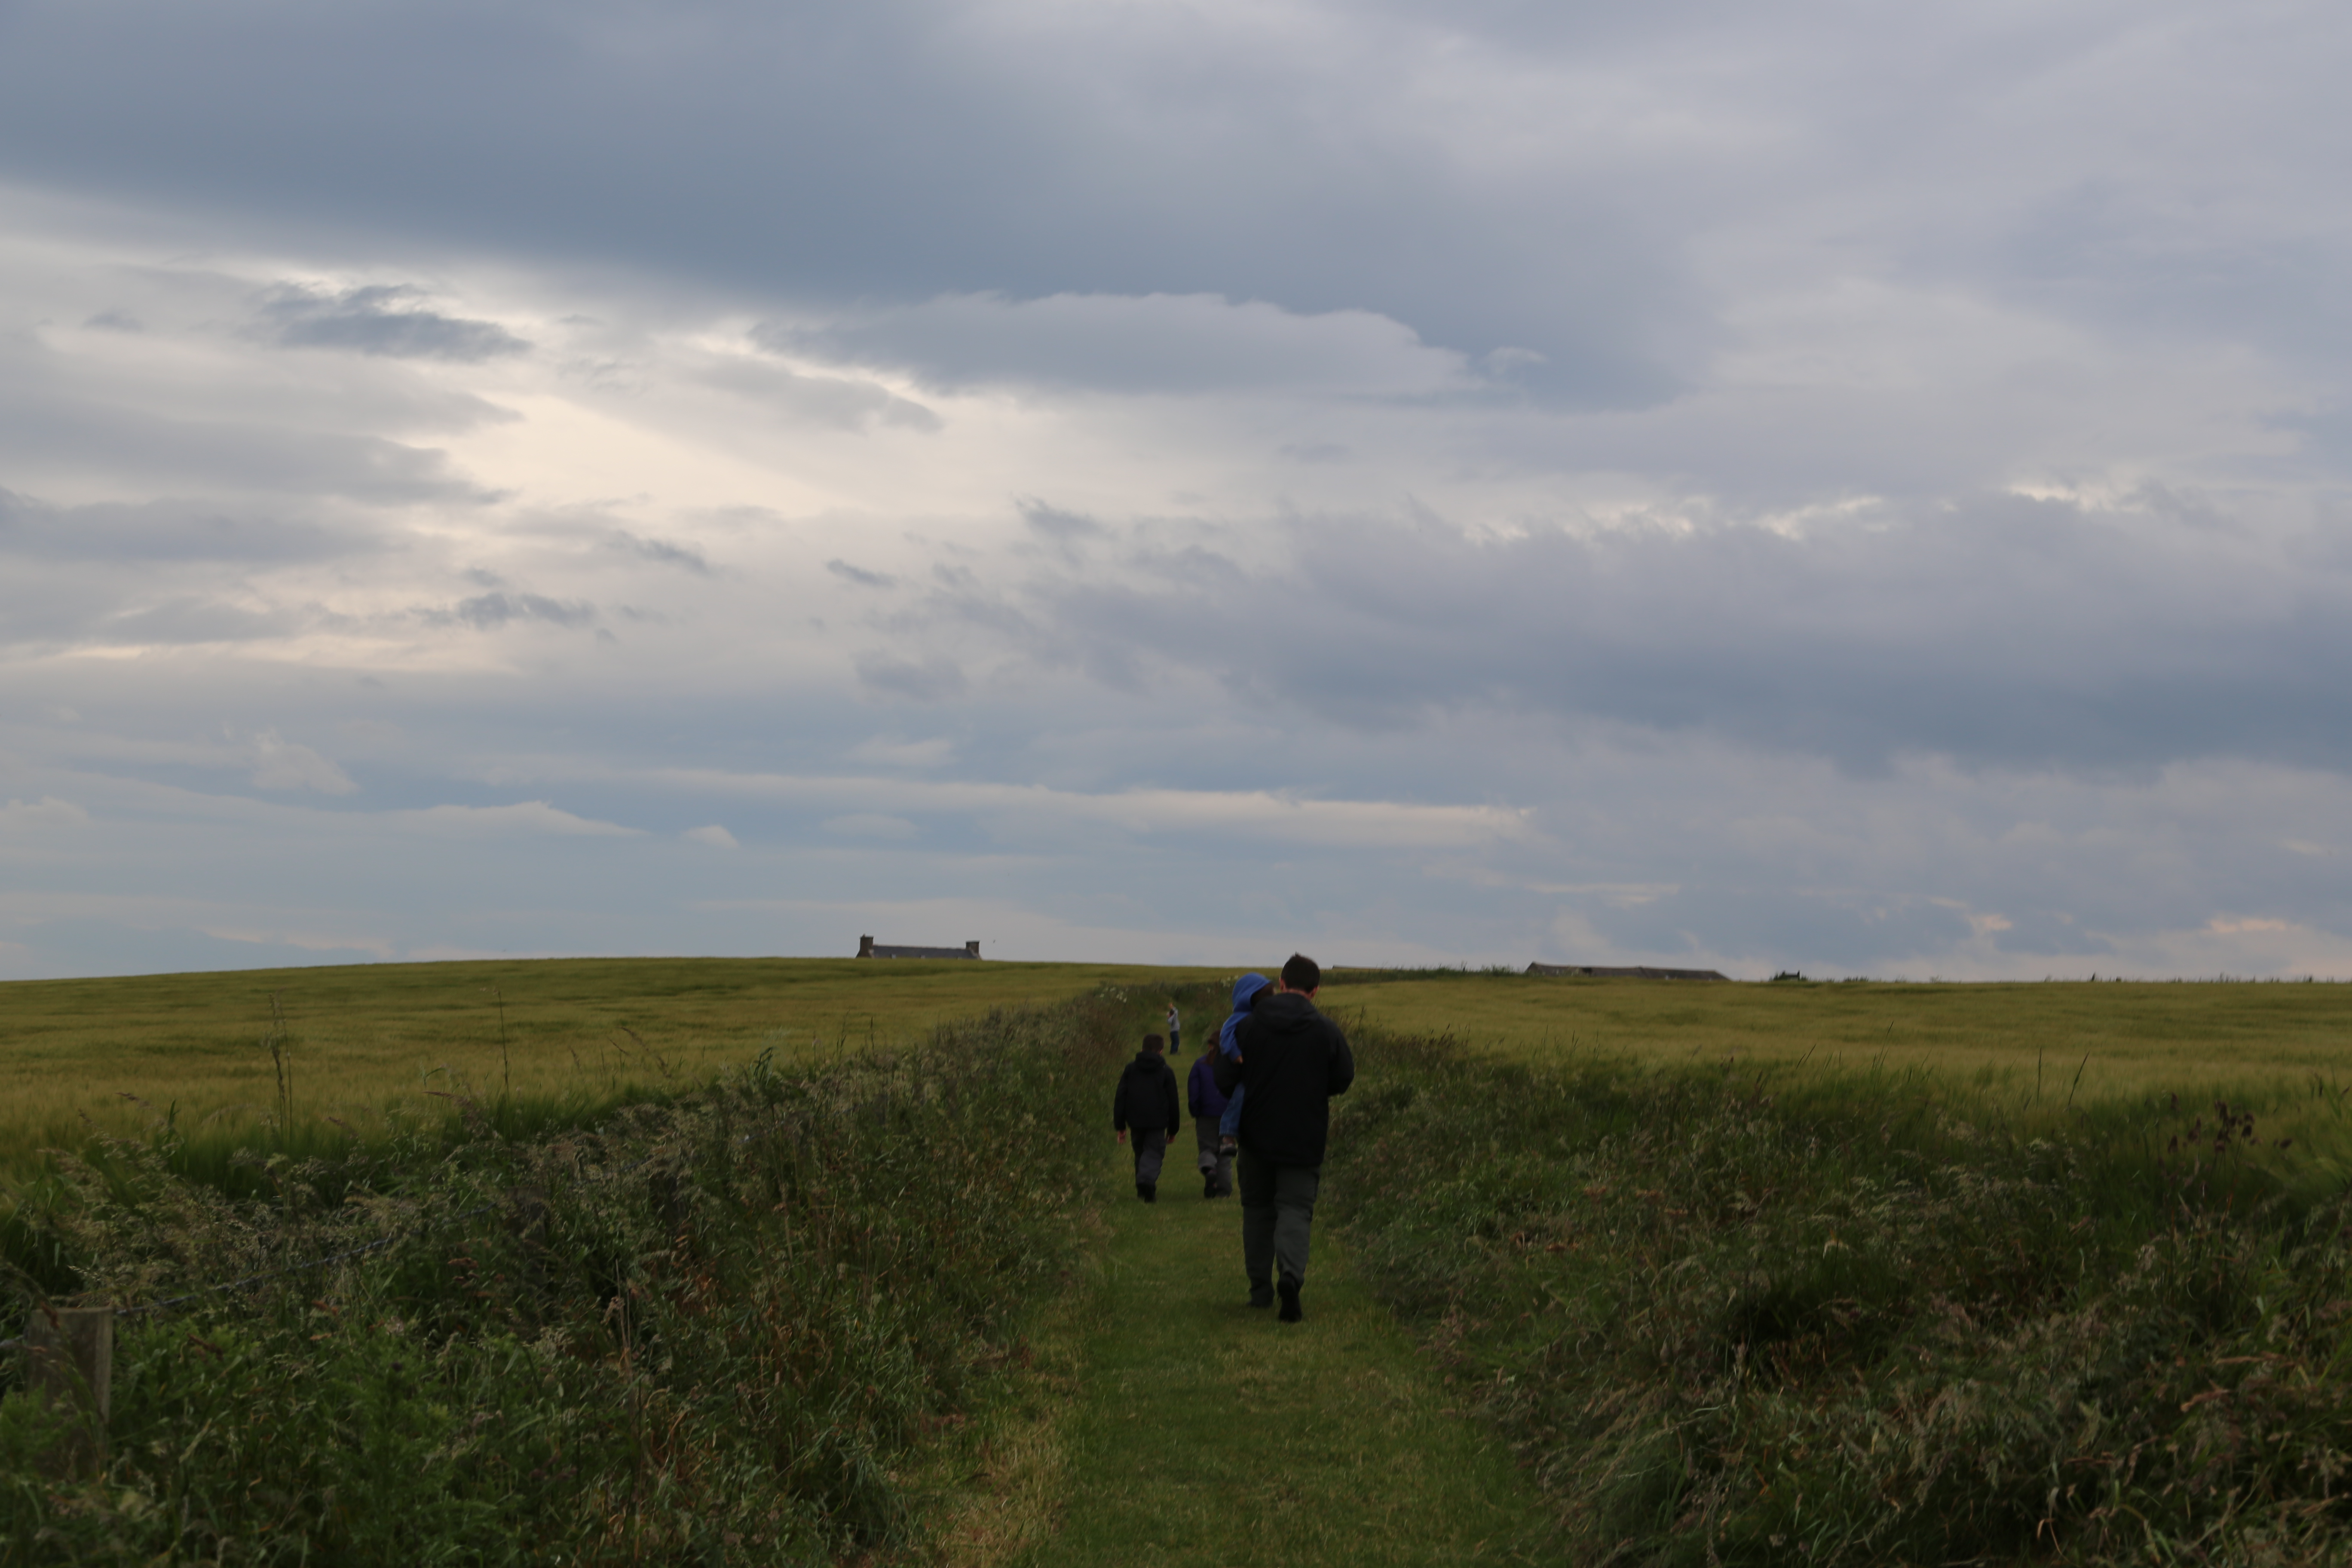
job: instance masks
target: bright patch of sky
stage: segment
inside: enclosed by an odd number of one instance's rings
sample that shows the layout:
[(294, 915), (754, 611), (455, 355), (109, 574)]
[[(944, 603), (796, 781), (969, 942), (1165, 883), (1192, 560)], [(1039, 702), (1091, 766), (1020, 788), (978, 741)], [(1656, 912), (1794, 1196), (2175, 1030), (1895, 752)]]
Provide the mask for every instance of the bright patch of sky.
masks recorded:
[(2352, 336), (2348, 13), (2073, 0), (1929, 13), (1696, 3), (1611, 10), (1486, 3), (516, 3), (31, 1), (0, 9), (0, 977), (495, 953), (844, 953), (860, 934), (1026, 958), (1223, 963), (1651, 963), (1836, 975), (2352, 974)]

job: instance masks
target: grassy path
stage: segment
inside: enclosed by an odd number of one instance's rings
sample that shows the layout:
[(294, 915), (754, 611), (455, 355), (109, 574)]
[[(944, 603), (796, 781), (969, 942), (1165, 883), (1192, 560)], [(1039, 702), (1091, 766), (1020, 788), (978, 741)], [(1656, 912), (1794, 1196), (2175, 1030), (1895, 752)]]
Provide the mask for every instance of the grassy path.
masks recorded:
[(1449, 1391), (1352, 1274), (1333, 1235), (1318, 1227), (1301, 1325), (1277, 1325), (1272, 1311), (1246, 1308), (1235, 1199), (1203, 1201), (1192, 1164), (1190, 1125), (1171, 1154), (1158, 1205), (1137, 1202), (1124, 1149), (1103, 1177), (1117, 1191), (1099, 1315), (1084, 1333), (1076, 1406), (1062, 1428), (1064, 1505), (1056, 1533), (1019, 1562), (1026, 1568), (1134, 1563), (1154, 1568), (1308, 1568), (1313, 1565), (1544, 1562), (1542, 1523), (1532, 1497), (1497, 1445), (1445, 1409)]

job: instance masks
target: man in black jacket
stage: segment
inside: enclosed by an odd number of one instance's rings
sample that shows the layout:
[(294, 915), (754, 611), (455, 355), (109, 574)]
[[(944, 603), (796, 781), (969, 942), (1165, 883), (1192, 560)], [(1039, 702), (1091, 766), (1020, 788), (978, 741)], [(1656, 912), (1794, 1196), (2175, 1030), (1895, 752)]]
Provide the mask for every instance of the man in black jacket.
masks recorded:
[(1312, 1215), (1328, 1138), (1328, 1099), (1349, 1089), (1355, 1072), (1346, 1037), (1312, 1005), (1321, 979), (1318, 963), (1296, 953), (1283, 967), (1279, 987), (1259, 998), (1235, 1031), (1238, 1057), (1215, 1056), (1215, 1073), (1220, 1089), (1245, 1088), (1239, 1130), (1239, 1184), (1244, 1226), (1244, 1263), (1254, 1308), (1271, 1305), (1279, 1292), (1282, 1322), (1301, 1321), (1300, 1295), (1308, 1259)]
[(1161, 1054), (1164, 1043), (1159, 1035), (1146, 1035), (1141, 1050), (1122, 1073), (1114, 1100), (1114, 1130), (1124, 1143), (1131, 1127), (1138, 1196), (1147, 1203), (1156, 1202), (1156, 1188), (1168, 1142), (1179, 1131), (1181, 1100), (1175, 1078)]

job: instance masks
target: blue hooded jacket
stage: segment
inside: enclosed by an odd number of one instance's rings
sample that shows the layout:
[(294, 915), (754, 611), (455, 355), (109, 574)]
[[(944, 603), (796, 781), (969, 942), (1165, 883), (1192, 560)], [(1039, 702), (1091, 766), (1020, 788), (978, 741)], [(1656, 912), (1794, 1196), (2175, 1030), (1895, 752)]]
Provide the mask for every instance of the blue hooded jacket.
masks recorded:
[(1271, 986), (1272, 982), (1261, 973), (1250, 972), (1238, 978), (1233, 989), (1233, 1011), (1221, 1026), (1218, 1050), (1228, 1058), (1236, 1054), (1235, 1031), (1240, 1022), (1248, 1016), (1258, 994)]

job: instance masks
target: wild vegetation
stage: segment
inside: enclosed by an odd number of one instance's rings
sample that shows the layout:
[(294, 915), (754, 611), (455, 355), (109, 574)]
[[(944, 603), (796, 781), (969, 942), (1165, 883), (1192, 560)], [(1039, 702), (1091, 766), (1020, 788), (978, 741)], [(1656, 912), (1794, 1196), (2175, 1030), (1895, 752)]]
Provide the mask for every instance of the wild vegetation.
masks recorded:
[(102, 1484), (46, 1480), (34, 1461), (46, 1432), (28, 1395), (0, 1401), (0, 1563), (812, 1563), (906, 1538), (922, 1506), (903, 1468), (924, 1436), (958, 1422), (1020, 1356), (1028, 1311), (1066, 1287), (1079, 1170), (1098, 1162), (1100, 1086), (1120, 1052), (1124, 1005), (1099, 996), (943, 1025), (923, 1046), (785, 1070), (769, 1055), (719, 1082), (546, 1137), (510, 1137), (470, 1098), (457, 1103), (468, 1134), (454, 1142), (422, 1129), (328, 1156), (248, 1150), (261, 1194), (243, 1198), (180, 1171), (174, 1123), (103, 1142), (95, 1160), (68, 1154), (21, 1217), (48, 1279), (17, 1279), (37, 1297), (76, 1288), (120, 1306), (110, 1461)]
[[(1224, 1013), (1224, 977), (1064, 966), (647, 963), (436, 966), (0, 987), (1, 1072), (52, 1099), (0, 1136), (17, 1203), (0, 1240), (19, 1298), (92, 1292), (138, 1310), (121, 1329), (112, 1465), (103, 1487), (39, 1479), (34, 1407), (0, 1401), (0, 1562), (819, 1562), (921, 1539), (942, 1448), (994, 1392), (1024, 1385), (1033, 1311), (1104, 1288), (1074, 1281), (1085, 1193), (1105, 1191), (1107, 1087), (1137, 1033), (1172, 994), (1196, 1051)], [(1454, 1394), (1409, 1390), (1403, 1368), (1339, 1392), (1381, 1421), (1476, 1412), (1513, 1444), (1561, 1522), (1570, 1560), (1601, 1563), (2351, 1562), (2352, 1212), (2344, 1200), (2352, 992), (2326, 985), (1715, 985), (1340, 972), (1322, 997), (1355, 1034), (1363, 1076), (1340, 1110), (1322, 1216), (1370, 1284), (1433, 1349)], [(1270, 1370), (1171, 1321), (1110, 1346), (1143, 1406), (1205, 1364), (1259, 1399)], [(1091, 1389), (1066, 1455), (1140, 1453), (1120, 1397)], [(1065, 1559), (1117, 1521), (1097, 1509), (1055, 1547)], [(1341, 1516), (1295, 1488), (1261, 1498), (1267, 1509)], [(1127, 1364), (1159, 1343), (1179, 1365)]]
[(1581, 1562), (1644, 1563), (2305, 1563), (2352, 1557), (2352, 1205), (2336, 1184), (2300, 1183), (2288, 1141), (2240, 1107), (2158, 1096), (2107, 1103), (2058, 1129), (2023, 1129), (1984, 1096), (1931, 1077), (1717, 1064), (1698, 1068), (1591, 1057), (1538, 1066), (1466, 1052), (1444, 1039), (1370, 1037), (1360, 1047), (1371, 1067), (1342, 1113), (1326, 1189), (1370, 1279), (1455, 1369), (1556, 1500)]

